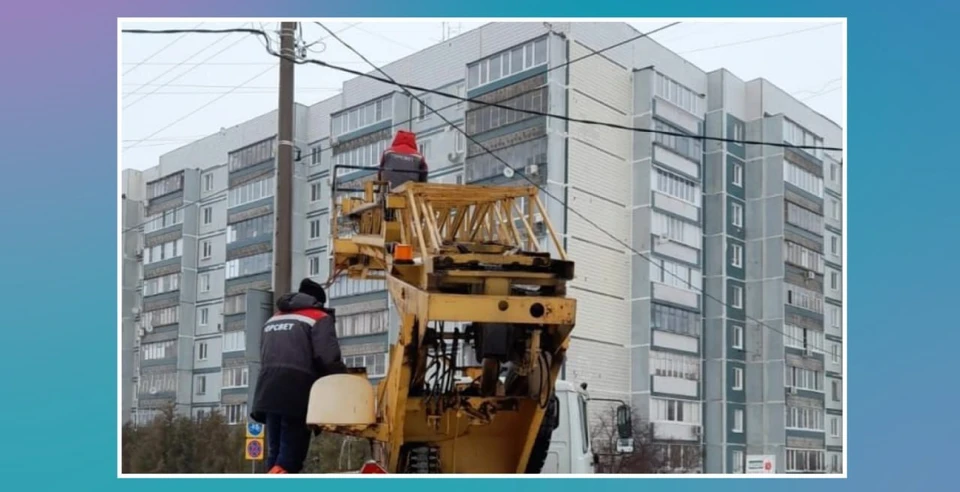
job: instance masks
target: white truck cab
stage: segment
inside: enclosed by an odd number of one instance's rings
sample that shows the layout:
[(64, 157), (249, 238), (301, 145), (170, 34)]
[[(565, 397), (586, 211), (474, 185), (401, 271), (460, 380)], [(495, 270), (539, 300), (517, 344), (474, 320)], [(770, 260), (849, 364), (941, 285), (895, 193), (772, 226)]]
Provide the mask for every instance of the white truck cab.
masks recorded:
[(553, 432), (546, 460), (540, 474), (587, 474), (594, 473), (594, 458), (590, 443), (587, 410), (588, 396), (586, 390), (568, 381), (557, 380), (555, 393), (559, 404), (559, 410), (558, 414), (559, 424)]

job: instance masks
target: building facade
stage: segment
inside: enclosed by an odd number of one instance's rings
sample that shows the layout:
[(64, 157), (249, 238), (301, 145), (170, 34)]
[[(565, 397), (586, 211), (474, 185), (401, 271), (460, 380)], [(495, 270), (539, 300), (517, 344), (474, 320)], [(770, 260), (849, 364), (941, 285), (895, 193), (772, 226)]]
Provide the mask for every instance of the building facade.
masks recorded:
[[(492, 23), (381, 67), (396, 80), (478, 100), (470, 103), (434, 94), (419, 94), (426, 106), (393, 86), (365, 78), (349, 79), (337, 96), (297, 111), (295, 128), (301, 159), (295, 167), (294, 274), (325, 282), (330, 276), (331, 185), (350, 189), (373, 177), (372, 168), (399, 128), (415, 131), (433, 182), (492, 184), (539, 184), (544, 207), (578, 269), (568, 293), (578, 299), (578, 321), (563, 378), (587, 383), (592, 396), (629, 402), (665, 448), (672, 472), (742, 473), (748, 456), (776, 455), (778, 472), (829, 471), (842, 462), (842, 341), (842, 170), (838, 156), (776, 147), (705, 142), (699, 136), (841, 146), (841, 129), (764, 80), (745, 82), (722, 70), (708, 74), (655, 42), (645, 38), (573, 63), (569, 62), (637, 35), (631, 26), (619, 23)], [(272, 303), (272, 248), (275, 112), (165, 154), (158, 167), (142, 173), (144, 222), (142, 234), (144, 257), (140, 315), (152, 327), (139, 338), (140, 366), (130, 370), (136, 393), (134, 415), (147, 415), (155, 401), (171, 399), (194, 413), (221, 406), (232, 421), (242, 421), (256, 369), (259, 328)], [(364, 367), (374, 382), (386, 373), (387, 349), (398, 324), (382, 282), (340, 279), (328, 290), (346, 363)], [(523, 112), (541, 112), (673, 133), (630, 132)], [(491, 152), (516, 170), (509, 178)], [(537, 229), (542, 246), (549, 247), (541, 224)], [(591, 418), (603, 418), (604, 407), (596, 407)], [(443, 118), (466, 130), (468, 139)]]

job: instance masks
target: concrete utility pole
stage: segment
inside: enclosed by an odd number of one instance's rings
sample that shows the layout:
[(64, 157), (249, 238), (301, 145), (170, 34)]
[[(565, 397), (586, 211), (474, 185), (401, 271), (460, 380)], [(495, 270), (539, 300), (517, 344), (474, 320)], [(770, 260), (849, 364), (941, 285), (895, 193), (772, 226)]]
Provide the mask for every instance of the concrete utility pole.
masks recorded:
[(274, 293), (276, 298), (290, 292), (292, 285), (292, 230), (294, 130), (294, 67), (296, 22), (282, 22), (280, 36), (280, 54), (282, 55), (279, 72), (278, 133), (277, 140), (277, 173), (275, 199), (276, 206), (275, 213), (276, 218), (274, 260)]

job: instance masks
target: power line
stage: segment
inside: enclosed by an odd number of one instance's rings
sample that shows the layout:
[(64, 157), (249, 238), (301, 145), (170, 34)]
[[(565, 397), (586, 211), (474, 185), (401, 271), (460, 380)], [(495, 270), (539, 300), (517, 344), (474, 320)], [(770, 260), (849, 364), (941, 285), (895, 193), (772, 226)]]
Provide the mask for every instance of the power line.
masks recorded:
[[(648, 265), (657, 266), (662, 272), (667, 273), (681, 281), (692, 290), (698, 292), (703, 296), (720, 303), (729, 309), (733, 309), (733, 306), (694, 286), (690, 281), (666, 269), (663, 265), (656, 262), (617, 237), (592, 220), (546, 190), (541, 185), (518, 170), (514, 170), (516, 174), (523, 178), (547, 196), (551, 198), (572, 213), (576, 215), (602, 233), (640, 257), (647, 261)], [(514, 169), (511, 165), (462, 128), (456, 125), (443, 115), (431, 108), (423, 100), (408, 89), (404, 88), (408, 95), (418, 101), (420, 105), (428, 109), (465, 136), (487, 154), (500, 162), (507, 169)], [(395, 80), (374, 64), (368, 61), (366, 57), (352, 46), (335, 35), (321, 23), (320, 25), (342, 44), (349, 49), (396, 85), (401, 86)], [(749, 316), (745, 316), (746, 319), (751, 320), (787, 338), (793, 338), (785, 333)]]
[(842, 25), (841, 23), (834, 23), (832, 24), (824, 24), (808, 28), (755, 38), (729, 43), (685, 51), (678, 53), (680, 55), (717, 49), (751, 43), (753, 42), (777, 38), (800, 33), (826, 28), (826, 27)]
[[(295, 59), (294, 62), (300, 64), (313, 64), (358, 76), (378, 81), (382, 83), (400, 88), (406, 91), (415, 90), (419, 92), (432, 94), (460, 101), (498, 108), (515, 112), (558, 119), (563, 121), (600, 126), (616, 129), (643, 133), (668, 135), (682, 138), (740, 144), (745, 145), (760, 145), (785, 148), (833, 151), (842, 152), (843, 148), (808, 145), (796, 145), (783, 142), (768, 142), (701, 135), (696, 135), (672, 131), (633, 127), (619, 124), (553, 114), (545, 112), (511, 107), (504, 104), (488, 102), (409, 84), (402, 84), (389, 77), (385, 78), (332, 64), (317, 59)], [(628, 41), (638, 39), (644, 35), (640, 35), (598, 51), (593, 52), (547, 70), (547, 72), (564, 67), (590, 56), (595, 55), (624, 44)], [(182, 30), (124, 30), (124, 32), (151, 34), (166, 34), (177, 33)], [(230, 31), (243, 32), (264, 36), (265, 32), (254, 29), (234, 29)], [(284, 56), (274, 51), (269, 51), (272, 56), (284, 58)]]
[[(164, 51), (182, 39), (189, 35), (189, 33), (185, 33), (183, 34), (164, 46), (122, 73), (123, 77), (146, 63), (150, 60)], [(194, 29), (198, 28), (206, 22), (199, 22), (194, 28)]]
[[(227, 33), (219, 39), (190, 56), (184, 62), (193, 58), (229, 37), (231, 33)], [(241, 38), (213, 54), (202, 61), (201, 64), (206, 62), (245, 40)], [(160, 91), (161, 86), (150, 93), (148, 93), (137, 99), (123, 106), (123, 109), (127, 109), (150, 96), (154, 92)], [(166, 82), (169, 83), (178, 80), (201, 65), (195, 65)], [(149, 81), (151, 84), (177, 68), (182, 65), (175, 65)], [(135, 90), (134, 92), (138, 92), (142, 87)], [(266, 37), (266, 33), (262, 34)], [(204, 30), (198, 30), (197, 32)]]
[[(217, 97), (198, 107), (192, 111), (175, 120), (169, 124), (164, 126), (146, 137), (138, 140), (129, 146), (125, 146), (123, 150), (128, 150), (137, 146), (141, 143), (155, 136), (191, 116), (220, 100), (233, 92), (234, 91), (227, 91)], [(262, 71), (235, 87), (235, 89), (240, 89), (246, 84), (253, 81), (262, 76), (274, 68), (271, 66)]]
[(834, 88), (814, 94), (803, 99), (800, 100), (802, 101), (806, 101), (825, 95), (839, 90), (843, 88), (841, 87), (843, 86)]

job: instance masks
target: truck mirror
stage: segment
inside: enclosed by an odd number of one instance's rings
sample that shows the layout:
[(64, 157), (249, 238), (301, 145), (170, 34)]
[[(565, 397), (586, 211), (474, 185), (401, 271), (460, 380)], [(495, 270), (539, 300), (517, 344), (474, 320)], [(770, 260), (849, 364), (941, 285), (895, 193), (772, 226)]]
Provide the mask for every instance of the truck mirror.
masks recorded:
[(621, 439), (628, 439), (633, 437), (632, 418), (630, 407), (625, 404), (618, 406), (616, 413), (618, 434)]

